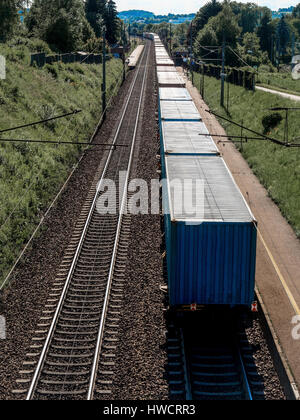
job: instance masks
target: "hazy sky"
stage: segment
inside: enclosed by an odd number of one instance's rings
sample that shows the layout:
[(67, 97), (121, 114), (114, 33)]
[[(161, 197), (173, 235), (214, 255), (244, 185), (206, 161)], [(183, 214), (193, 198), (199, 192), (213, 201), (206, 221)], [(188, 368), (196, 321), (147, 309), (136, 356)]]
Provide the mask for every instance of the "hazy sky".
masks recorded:
[[(204, 5), (208, 0), (116, 0), (117, 5), (119, 11), (134, 9), (138, 9), (150, 11), (156, 14), (181, 13), (190, 13), (198, 11), (200, 7)], [(267, 6), (273, 10), (277, 10), (278, 8), (282, 8), (297, 5), (300, 1), (300, 0), (253, 0), (253, 2), (257, 3), (261, 6)], [(237, 1), (245, 3), (249, 2), (249, 0), (237, 0)]]

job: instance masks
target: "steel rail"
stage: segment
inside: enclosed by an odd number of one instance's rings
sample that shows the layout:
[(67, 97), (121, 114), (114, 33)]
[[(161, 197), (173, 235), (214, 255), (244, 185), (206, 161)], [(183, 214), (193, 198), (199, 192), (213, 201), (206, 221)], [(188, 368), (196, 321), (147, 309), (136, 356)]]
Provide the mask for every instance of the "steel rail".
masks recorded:
[(249, 383), (247, 374), (243, 359), (239, 347), (238, 349), (238, 358), (240, 363), (241, 369), (242, 377), (246, 399), (247, 400), (253, 400), (253, 398), (250, 385)]
[(96, 381), (99, 363), (105, 325), (106, 316), (108, 308), (110, 292), (112, 284), (115, 264), (117, 256), (119, 240), (121, 231), (123, 217), (127, 196), (127, 190), (129, 178), (129, 175), (133, 159), (134, 150), (137, 134), (138, 125), (140, 117), (142, 102), (146, 83), (147, 65), (150, 52), (150, 48), (148, 51), (142, 85), (135, 125), (131, 149), (127, 170), (126, 179), (125, 179), (121, 205), (120, 208), (118, 224), (116, 234), (108, 279), (105, 296), (99, 328), (99, 330), (95, 352), (92, 371), (87, 399), (92, 401)]
[[(236, 368), (236, 372), (240, 373), (241, 386), (242, 394), (246, 398), (241, 398), (244, 400), (248, 400), (253, 401), (254, 399), (252, 393), (250, 384), (248, 379), (247, 370), (244, 363), (240, 348), (237, 342), (235, 342), (235, 338), (233, 338), (233, 354)], [(183, 358), (182, 359), (184, 373), (185, 383), (185, 392), (186, 400), (193, 400), (193, 387), (191, 381), (191, 371), (189, 359), (189, 352), (187, 347), (186, 349), (186, 343), (184, 331), (181, 327), (180, 330), (180, 337), (182, 353)]]
[[(82, 247), (96, 204), (99, 192), (100, 192), (102, 182), (114, 151), (112, 147), (109, 154), (94, 196), (94, 197), (83, 231), (79, 242), (63, 289), (51, 324), (40, 356), (26, 397), (26, 400), (31, 400), (34, 394), (44, 363), (51, 340), (53, 336), (58, 319), (60, 313), (74, 272)], [(112, 144), (113, 146), (116, 142), (131, 98), (141, 68), (141, 64), (145, 54), (145, 50), (144, 52), (134, 79), (132, 83), (126, 103)]]

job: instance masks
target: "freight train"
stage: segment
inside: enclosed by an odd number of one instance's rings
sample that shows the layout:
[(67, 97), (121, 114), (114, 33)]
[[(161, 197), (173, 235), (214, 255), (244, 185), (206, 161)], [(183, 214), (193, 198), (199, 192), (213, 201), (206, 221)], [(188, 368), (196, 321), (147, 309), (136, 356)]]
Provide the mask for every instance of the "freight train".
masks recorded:
[[(156, 34), (144, 34), (145, 38), (152, 39), (155, 45), (157, 79), (159, 88), (158, 103), (162, 176), (165, 181), (163, 192), (163, 204), (168, 280), (169, 303), (172, 308), (196, 310), (204, 306), (220, 305), (250, 307), (254, 300), (257, 230), (257, 223), (248, 205), (233, 178), (215, 143), (211, 137), (186, 87), (183, 79), (177, 71), (167, 51)], [(183, 201), (195, 202), (196, 195), (200, 195), (200, 201), (193, 209), (192, 213), (183, 206), (178, 206), (178, 200), (184, 196)], [(192, 183), (179, 194), (175, 189), (183, 186), (187, 179)], [(199, 187), (193, 188), (194, 183)]]

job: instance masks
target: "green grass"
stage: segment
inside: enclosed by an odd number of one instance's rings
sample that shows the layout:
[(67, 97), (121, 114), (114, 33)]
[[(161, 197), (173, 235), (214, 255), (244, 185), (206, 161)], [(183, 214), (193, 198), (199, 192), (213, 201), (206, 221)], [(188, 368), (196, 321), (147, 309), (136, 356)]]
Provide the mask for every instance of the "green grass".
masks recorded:
[[(296, 235), (300, 239), (300, 148), (286, 148), (264, 141), (249, 140), (243, 147), (241, 152), (256, 175), (267, 190), (269, 195), (279, 207), (282, 213), (295, 230)], [(246, 90), (241, 87), (230, 85), (229, 119), (239, 123), (243, 122), (243, 125), (261, 133), (263, 133), (262, 118), (269, 113), (266, 108), (282, 106), (297, 106), (294, 102), (275, 95), (260, 91), (252, 92)], [(220, 105), (220, 82), (214, 78), (205, 77), (205, 88), (204, 99), (215, 112), (228, 118), (228, 114)], [(300, 111), (290, 112), (289, 121), (289, 140), (299, 136), (299, 123)], [(284, 117), (279, 126), (272, 130), (268, 135), (282, 140), (284, 136)], [(227, 133), (233, 135), (240, 135), (240, 129), (219, 119)], [(194, 74), (194, 85), (199, 87), (199, 74)], [(237, 142), (235, 147), (240, 148)], [(300, 143), (300, 137), (296, 142)]]
[[(29, 51), (25, 46), (12, 48), (0, 43), (0, 54), (7, 58), (7, 80), (0, 80), (0, 130), (80, 109), (83, 112), (75, 116), (3, 134), (1, 138), (19, 138), (42, 139), (85, 142), (89, 140), (101, 115), (101, 98), (102, 66), (85, 64), (60, 64), (48, 65), (41, 69), (29, 66)], [(83, 146), (15, 143), (0, 142), (0, 284), (32, 233), (41, 215), (56, 194), (79, 157)], [(122, 61), (114, 59), (107, 63), (107, 75), (108, 97), (117, 90), (122, 71)]]
[(294, 80), (291, 75), (291, 73), (264, 73), (262, 72), (257, 75), (257, 84), (261, 85), (268, 88), (273, 88), (284, 92), (294, 94), (292, 93), (300, 94), (300, 80)]

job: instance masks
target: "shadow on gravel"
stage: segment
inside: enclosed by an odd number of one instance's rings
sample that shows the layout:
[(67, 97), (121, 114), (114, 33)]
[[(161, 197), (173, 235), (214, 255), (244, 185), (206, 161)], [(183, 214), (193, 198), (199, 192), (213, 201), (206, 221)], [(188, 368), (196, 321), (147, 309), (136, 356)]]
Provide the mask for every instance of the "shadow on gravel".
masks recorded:
[(168, 329), (166, 339), (168, 361), (164, 371), (169, 384), (169, 398), (173, 400), (243, 400), (252, 398), (256, 400), (266, 399), (264, 383), (265, 379), (259, 372), (257, 366), (257, 354), (261, 355), (261, 343), (251, 344), (248, 339), (247, 331), (253, 327), (245, 323), (245, 315), (239, 311), (221, 309), (216, 308), (192, 313), (167, 313), (167, 320)]

